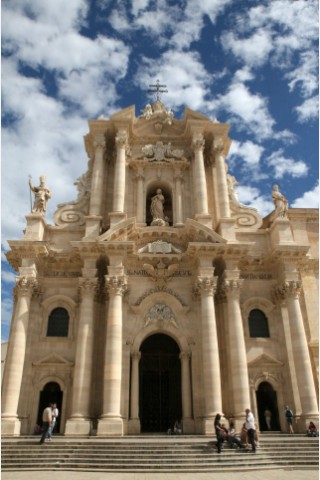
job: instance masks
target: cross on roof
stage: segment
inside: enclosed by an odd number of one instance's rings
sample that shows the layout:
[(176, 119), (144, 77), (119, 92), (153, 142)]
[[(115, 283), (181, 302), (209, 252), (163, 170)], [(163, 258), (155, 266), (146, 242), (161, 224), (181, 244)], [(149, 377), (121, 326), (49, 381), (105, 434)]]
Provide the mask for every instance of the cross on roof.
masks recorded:
[(148, 86), (153, 88), (148, 90), (149, 93), (156, 93), (157, 97), (157, 101), (161, 100), (160, 99), (160, 93), (166, 93), (169, 91), (164, 89), (164, 88), (168, 86), (164, 85), (160, 85), (159, 80), (156, 81), (158, 82), (154, 85), (150, 85)]

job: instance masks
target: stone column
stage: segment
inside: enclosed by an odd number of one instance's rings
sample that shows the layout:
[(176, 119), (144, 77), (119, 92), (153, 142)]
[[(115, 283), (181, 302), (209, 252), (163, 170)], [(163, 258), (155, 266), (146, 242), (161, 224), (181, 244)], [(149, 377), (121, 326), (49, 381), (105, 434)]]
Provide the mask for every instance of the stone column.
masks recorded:
[(131, 386), (130, 409), (130, 419), (129, 423), (130, 433), (132, 434), (136, 433), (136, 434), (140, 433), (139, 407), (139, 363), (141, 356), (141, 352), (133, 352), (131, 356), (132, 360), (131, 371)]
[(182, 417), (183, 425), (183, 429), (184, 433), (190, 433), (190, 426), (192, 418), (191, 380), (190, 377), (190, 359), (191, 355), (188, 351), (186, 352), (181, 352), (180, 356), (181, 362), (181, 378), (182, 386), (181, 384), (182, 394), (182, 411), (183, 419)]
[(101, 215), (102, 199), (103, 191), (104, 169), (104, 161), (105, 139), (104, 135), (99, 135), (95, 138), (94, 143), (95, 153), (93, 167), (90, 200), (89, 215), (85, 217), (86, 221), (86, 228), (85, 237), (96, 235), (99, 235), (102, 216)]
[(103, 412), (98, 424), (98, 428), (97, 435), (123, 435), (123, 423), (121, 415), (121, 392), (122, 370), (122, 298), (127, 289), (127, 281), (125, 276), (113, 276), (105, 275), (106, 285), (109, 295), (109, 301), (107, 325), (106, 346), (104, 364)]
[(28, 277), (17, 277), (15, 292), (17, 297), (14, 317), (13, 317), (8, 351), (6, 361), (5, 371), (2, 388), (2, 435), (20, 435), (20, 421), (17, 415), (24, 365), (28, 327), (32, 294), (37, 286), (37, 279)]
[(137, 183), (137, 212), (136, 216), (138, 225), (139, 224), (141, 224), (145, 225), (146, 223), (144, 216), (144, 205), (145, 201), (144, 196), (144, 179), (143, 168), (139, 167), (137, 169), (136, 178), (135, 176)]
[(192, 144), (194, 151), (194, 194), (196, 209), (196, 213), (202, 215), (208, 215), (208, 207), (207, 188), (205, 170), (204, 159), (203, 154), (205, 143), (205, 141), (202, 133), (195, 133), (192, 140)]
[(213, 277), (198, 277), (197, 286), (200, 291), (201, 297), (201, 313), (202, 347), (203, 375), (205, 412), (204, 410), (204, 433), (213, 433), (213, 419), (217, 413), (222, 413), (221, 381), (220, 376), (220, 365), (218, 341), (214, 303), (213, 297), (216, 289), (217, 278)]
[(90, 403), (92, 391), (92, 368), (94, 332), (94, 297), (96, 290), (97, 282), (97, 278), (80, 278), (80, 288), (81, 300), (76, 350), (72, 397), (72, 404), (71, 417), (67, 420), (65, 432), (66, 435), (89, 435), (91, 430), (90, 409)]
[(222, 139), (218, 138), (214, 143), (213, 148), (215, 159), (217, 178), (217, 184), (219, 203), (220, 217), (225, 218), (230, 218), (230, 209), (228, 188), (227, 181), (227, 176), (225, 160), (224, 155), (224, 147)]
[[(244, 412), (246, 408), (250, 408), (250, 395), (246, 348), (245, 344), (244, 333), (242, 318), (240, 307), (240, 291), (243, 281), (239, 279), (239, 271), (225, 271), (224, 278), (221, 286), (223, 292), (227, 298), (228, 325), (229, 335), (229, 343), (228, 347), (230, 359), (231, 378), (227, 380), (231, 382), (233, 393), (233, 416), (237, 419), (243, 420), (244, 416)], [(237, 426), (240, 424), (237, 421)]]
[(286, 299), (290, 324), (290, 329), (295, 366), (302, 410), (301, 415), (301, 421), (305, 428), (305, 420), (315, 418), (318, 414), (318, 407), (315, 387), (306, 334), (305, 330), (300, 306), (299, 297), (301, 290), (301, 284), (297, 281), (286, 281), (276, 288), (283, 294)]
[(126, 156), (127, 134), (125, 129), (119, 129), (116, 136), (115, 141), (116, 141), (117, 153), (115, 169), (114, 184), (113, 211), (116, 212), (124, 212), (125, 189), (126, 171)]
[(175, 187), (175, 194), (176, 192), (175, 198), (175, 227), (183, 226), (183, 222), (182, 203), (182, 186), (183, 176), (180, 170), (181, 169), (176, 169), (174, 173)]

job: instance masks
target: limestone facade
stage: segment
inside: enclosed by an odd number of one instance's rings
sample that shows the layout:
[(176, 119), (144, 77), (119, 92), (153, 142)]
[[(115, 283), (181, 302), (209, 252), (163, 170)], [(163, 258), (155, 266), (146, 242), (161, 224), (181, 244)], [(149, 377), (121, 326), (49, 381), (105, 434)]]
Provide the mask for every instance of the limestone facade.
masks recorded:
[[(11, 241), (7, 258), (18, 273), (14, 295), (14, 307), (2, 390), (2, 434), (7, 435), (30, 434), (47, 401), (56, 401), (61, 412), (58, 428), (64, 435), (127, 435), (148, 432), (165, 432), (179, 416), (182, 420), (185, 434), (213, 434), (213, 420), (217, 412), (234, 419), (239, 430), (243, 422), (245, 408), (252, 407), (259, 430), (266, 430), (263, 412), (267, 407), (273, 412), (272, 429), (286, 431), (284, 408), (288, 404), (295, 414), (295, 431), (305, 431), (305, 421), (318, 419), (318, 212), (314, 209), (287, 209), (280, 215), (273, 211), (263, 220), (256, 210), (240, 204), (233, 189), (236, 180), (227, 172), (226, 159), (231, 142), (228, 136), (229, 127), (187, 108), (181, 120), (173, 119), (173, 113), (158, 101), (137, 118), (133, 106), (104, 119), (91, 120), (84, 141), (89, 160), (86, 172), (77, 180), (78, 198), (74, 201), (57, 206), (53, 226), (46, 223), (44, 212), (35, 211), (26, 216), (27, 224), (23, 239)], [(158, 210), (151, 210), (152, 201)]]

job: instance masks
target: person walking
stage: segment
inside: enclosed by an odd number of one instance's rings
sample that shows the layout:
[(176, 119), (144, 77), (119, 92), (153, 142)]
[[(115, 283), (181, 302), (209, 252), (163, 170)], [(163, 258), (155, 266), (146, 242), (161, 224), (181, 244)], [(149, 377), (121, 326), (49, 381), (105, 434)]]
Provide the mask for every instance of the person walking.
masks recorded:
[(286, 406), (285, 409), (285, 415), (287, 423), (289, 433), (293, 434), (294, 433), (293, 428), (293, 413), (289, 406)]
[(256, 429), (254, 416), (250, 409), (248, 407), (245, 411), (246, 415), (246, 420), (245, 427), (248, 433), (249, 441), (251, 444), (253, 453), (254, 452), (256, 452), (256, 448), (255, 437)]
[(44, 443), (46, 437), (47, 437), (49, 429), (51, 425), (52, 421), (52, 404), (50, 403), (43, 411), (42, 418), (43, 426), (42, 424), (43, 432), (39, 443), (42, 444)]
[(53, 403), (52, 406), (52, 421), (48, 431), (48, 440), (51, 441), (52, 436), (55, 426), (57, 419), (59, 415), (59, 411), (56, 403)]

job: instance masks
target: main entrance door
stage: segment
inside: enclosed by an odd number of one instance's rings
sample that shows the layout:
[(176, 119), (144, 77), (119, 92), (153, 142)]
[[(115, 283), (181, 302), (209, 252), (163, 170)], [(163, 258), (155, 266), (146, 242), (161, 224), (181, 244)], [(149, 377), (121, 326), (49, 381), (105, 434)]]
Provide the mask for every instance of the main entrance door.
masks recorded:
[(139, 407), (141, 427), (141, 432), (164, 432), (173, 427), (175, 421), (181, 419), (182, 415), (181, 398), (181, 368), (179, 356), (180, 351), (176, 342), (169, 336), (162, 334), (156, 334), (147, 338), (141, 345), (141, 354), (139, 378), (140, 378), (139, 393)]

